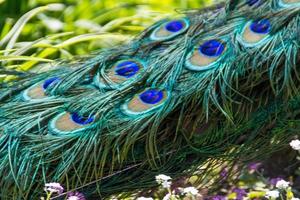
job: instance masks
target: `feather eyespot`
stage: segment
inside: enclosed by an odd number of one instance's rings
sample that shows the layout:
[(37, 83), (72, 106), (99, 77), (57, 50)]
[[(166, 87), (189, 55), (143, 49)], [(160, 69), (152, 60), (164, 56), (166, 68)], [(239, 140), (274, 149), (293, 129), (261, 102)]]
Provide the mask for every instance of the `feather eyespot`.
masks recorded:
[(187, 56), (186, 65), (187, 68), (194, 71), (201, 71), (210, 69), (216, 66), (216, 62), (221, 58), (224, 53), (226, 49), (226, 46), (224, 42), (220, 40), (214, 39), (206, 41), (198, 46)]
[(52, 77), (50, 78), (45, 80), (45, 81), (37, 83), (23, 91), (22, 95), (22, 99), (25, 101), (33, 101), (45, 99), (50, 97), (46, 95), (46, 90), (50, 87), (52, 87), (60, 81), (60, 78), (56, 77)]
[(63, 112), (52, 119), (49, 123), (49, 129), (51, 133), (56, 135), (63, 134), (67, 134), (76, 133), (80, 131), (84, 131), (85, 130), (91, 126), (95, 120), (95, 118), (93, 115), (87, 116), (82, 116), (75, 112), (71, 113), (67, 112)]
[(300, 6), (300, 0), (278, 0), (279, 7), (286, 8), (297, 6)]
[(166, 40), (171, 39), (180, 34), (181, 34), (187, 30), (189, 26), (189, 21), (186, 19), (179, 19), (177, 20), (169, 21), (162, 24), (155, 29), (150, 36), (150, 39), (153, 40), (158, 41), (162, 41)]
[(241, 34), (239, 37), (242, 43), (247, 47), (256, 46), (263, 43), (269, 36), (269, 34), (271, 31), (272, 26), (269, 20), (267, 19), (260, 19), (262, 20), (258, 20), (252, 21), (247, 23), (243, 29)]
[(269, 33), (271, 29), (271, 25), (270, 21), (266, 19), (261, 19), (263, 20), (257, 20), (251, 23), (250, 28), (251, 31), (258, 34), (267, 34)]
[(71, 116), (71, 118), (73, 121), (74, 122), (77, 124), (82, 125), (86, 125), (92, 123), (94, 121), (94, 117), (92, 116), (87, 116), (89, 117), (84, 116), (80, 116), (79, 114), (75, 112), (76, 113), (72, 113)]
[(129, 78), (135, 75), (140, 70), (140, 66), (136, 63), (132, 61), (125, 61), (120, 63), (115, 67), (115, 71), (116, 75), (124, 77)]
[(142, 62), (135, 60), (122, 60), (116, 63), (108, 69), (103, 69), (103, 71), (97, 75), (95, 76), (94, 83), (100, 88), (116, 88), (124, 84), (124, 83), (128, 83), (135, 80), (134, 78), (135, 78), (142, 72), (145, 67), (145, 66)]
[(50, 78), (44, 81), (43, 85), (43, 89), (46, 90), (49, 86), (53, 86), (54, 85), (58, 82), (59, 82), (60, 79), (57, 77), (53, 77), (51, 78)]
[(203, 44), (199, 46), (199, 52), (204, 55), (207, 56), (212, 57), (216, 57), (220, 56), (223, 52), (225, 48), (225, 45), (221, 42), (217, 40), (210, 40), (203, 43)]
[(164, 95), (163, 91), (154, 89), (151, 89), (147, 90), (140, 94), (139, 97), (142, 102), (146, 104), (156, 104), (158, 103), (163, 99)]
[(121, 107), (122, 112), (127, 115), (132, 116), (134, 116), (148, 113), (160, 107), (165, 103), (169, 96), (169, 93), (165, 90), (148, 88), (138, 94), (137, 94), (131, 99), (125, 102)]
[(175, 21), (168, 22), (165, 26), (165, 29), (168, 31), (176, 33), (177, 32), (178, 32), (184, 28), (184, 25), (182, 21), (177, 20)]

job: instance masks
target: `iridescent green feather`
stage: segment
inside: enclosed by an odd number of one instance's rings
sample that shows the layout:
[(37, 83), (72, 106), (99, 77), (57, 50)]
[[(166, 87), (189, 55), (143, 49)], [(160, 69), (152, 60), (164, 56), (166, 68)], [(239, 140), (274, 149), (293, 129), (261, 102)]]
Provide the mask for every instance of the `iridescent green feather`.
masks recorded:
[[(107, 195), (117, 192), (139, 189), (141, 185), (152, 186), (153, 173), (162, 173), (191, 174), (202, 164), (211, 159), (230, 159), (239, 158), (244, 161), (265, 155), (281, 147), (288, 138), (297, 135), (300, 85), (298, 72), (299, 54), (300, 6), (283, 7), (275, 1), (266, 1), (254, 9), (241, 1), (233, 2), (239, 4), (224, 4), (204, 10), (187, 11), (184, 19), (189, 22), (187, 30), (170, 37), (173, 32), (164, 30), (160, 34), (168, 36), (161, 40), (151, 40), (151, 34), (172, 20), (168, 19), (156, 23), (127, 45), (105, 50), (75, 67), (48, 72), (23, 80), (24, 86), (19, 88), (20, 82), (2, 90), (0, 113), (0, 177), (6, 177), (0, 180), (0, 195), (3, 199), (36, 198), (45, 182), (56, 181), (68, 186), (68, 189), (75, 189), (80, 186), (87, 196)], [(98, 88), (93, 82), (96, 75), (103, 79), (109, 85), (118, 74), (106, 74), (108, 68), (121, 60), (135, 58), (144, 63), (146, 67), (139, 76), (135, 76), (118, 87)], [(202, 44), (213, 39), (218, 39), (225, 47), (218, 57), (201, 56), (200, 63), (207, 57), (209, 67), (205, 70), (190, 70), (186, 65), (192, 51), (197, 53)], [(264, 39), (258, 40), (250, 46), (244, 43), (242, 32), (248, 23), (267, 18), (273, 26)], [(60, 81), (43, 90), (43, 94), (54, 97), (36, 101), (21, 101), (21, 91), (52, 76), (58, 76)], [(163, 91), (158, 102), (144, 102), (141, 95), (149, 89)], [(64, 123), (59, 123), (61, 113), (67, 113)], [(123, 105), (132, 112), (124, 112)], [(101, 181), (97, 181), (111, 174), (115, 174)], [(128, 168), (124, 173), (116, 173)]]

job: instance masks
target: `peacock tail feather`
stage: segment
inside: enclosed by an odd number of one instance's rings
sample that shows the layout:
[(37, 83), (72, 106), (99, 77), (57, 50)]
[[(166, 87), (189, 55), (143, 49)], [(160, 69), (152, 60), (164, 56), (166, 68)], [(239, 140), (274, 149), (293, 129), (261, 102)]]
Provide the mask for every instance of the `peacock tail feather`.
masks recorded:
[[(200, 165), (212, 159), (219, 159), (249, 161), (265, 155), (282, 147), (289, 138), (299, 134), (300, 80), (297, 67), (299, 59), (300, 2), (293, 0), (242, 0), (223, 3), (201, 10), (184, 10), (181, 17), (162, 20), (150, 27), (128, 44), (104, 50), (83, 61), (76, 63), (60, 63), (58, 69), (26, 77), (0, 89), (0, 190), (0, 199), (33, 199), (39, 196), (44, 183), (54, 181), (64, 184), (68, 190), (81, 188), (87, 197), (98, 196), (105, 197), (113, 193), (154, 186), (153, 175), (159, 172), (179, 174), (189, 174), (199, 170)], [(211, 169), (211, 165), (207, 165), (201, 172)]]

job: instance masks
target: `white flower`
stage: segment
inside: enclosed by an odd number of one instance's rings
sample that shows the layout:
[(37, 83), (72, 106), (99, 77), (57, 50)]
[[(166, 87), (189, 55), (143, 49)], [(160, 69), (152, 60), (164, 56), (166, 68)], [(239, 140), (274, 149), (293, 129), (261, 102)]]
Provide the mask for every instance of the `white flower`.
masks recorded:
[(198, 190), (194, 187), (188, 187), (183, 189), (183, 193), (188, 194), (197, 195), (198, 194)]
[(170, 200), (171, 198), (171, 194), (169, 193), (165, 195), (163, 199), (164, 200)]
[(64, 188), (58, 183), (52, 182), (54, 183), (46, 183), (45, 186), (44, 190), (47, 192), (53, 193), (57, 193), (59, 194), (63, 193)]
[(70, 198), (69, 196), (67, 200), (79, 200), (79, 197), (75, 196), (70, 196)]
[(59, 190), (52, 188), (45, 188), (45, 191), (52, 193), (59, 193)]
[(300, 200), (299, 198), (297, 198), (293, 197), (293, 198), (290, 199), (292, 200)]
[(300, 150), (300, 140), (296, 139), (298, 140), (293, 140), (289, 143), (291, 147), (295, 150)]
[(161, 174), (155, 177), (156, 178), (156, 182), (162, 185), (163, 188), (170, 188), (170, 187), (172, 183), (170, 180), (171, 180), (171, 177), (170, 176), (166, 176), (166, 175)]
[(289, 186), (289, 182), (288, 182), (284, 180), (281, 180), (276, 183), (276, 187), (279, 189), (287, 189)]
[(167, 189), (171, 187), (171, 182), (167, 181), (165, 181), (161, 183), (162, 187)]
[(155, 177), (157, 182), (160, 183), (171, 180), (171, 177), (163, 174), (161, 174)]
[(153, 200), (153, 198), (149, 197), (138, 197), (137, 200)]
[(279, 197), (279, 191), (277, 190), (273, 190), (271, 191), (267, 191), (265, 196), (268, 198), (275, 199)]

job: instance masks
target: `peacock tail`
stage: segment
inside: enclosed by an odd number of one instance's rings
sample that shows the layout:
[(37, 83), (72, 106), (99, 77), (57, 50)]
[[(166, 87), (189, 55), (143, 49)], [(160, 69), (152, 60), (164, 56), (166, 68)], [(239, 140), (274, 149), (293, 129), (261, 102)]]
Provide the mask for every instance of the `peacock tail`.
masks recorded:
[[(116, 192), (130, 191), (153, 186), (153, 176), (158, 173), (178, 174), (190, 174), (196, 171), (201, 171), (203, 184), (206, 178), (204, 172), (211, 169), (210, 160), (218, 159), (247, 161), (254, 160), (282, 148), (288, 139), (299, 134), (300, 90), (299, 62), (300, 28), (300, 0), (236, 0), (199, 10), (181, 10), (183, 16), (173, 19), (165, 19), (156, 23), (127, 44), (104, 50), (82, 61), (58, 63), (56, 69), (38, 74), (25, 76), (11, 84), (3, 86), (0, 91), (0, 199), (36, 199), (40, 196), (44, 183), (54, 181), (62, 183), (68, 190), (81, 189), (89, 199), (98, 196), (105, 197)], [(207, 167), (198, 168), (205, 163)]]

